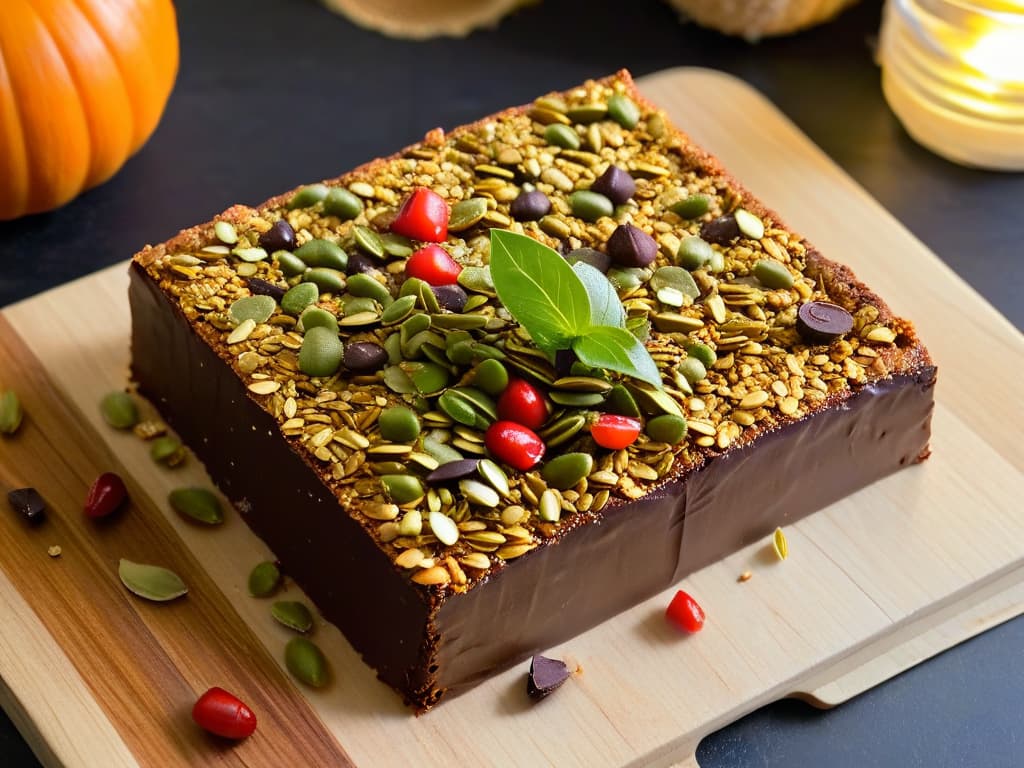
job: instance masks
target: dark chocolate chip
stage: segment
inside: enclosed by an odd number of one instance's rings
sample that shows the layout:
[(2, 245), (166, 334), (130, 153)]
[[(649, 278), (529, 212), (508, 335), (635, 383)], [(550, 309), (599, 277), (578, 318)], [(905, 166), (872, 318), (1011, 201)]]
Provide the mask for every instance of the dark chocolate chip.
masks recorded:
[(819, 301), (812, 301), (799, 306), (796, 327), (801, 336), (810, 343), (827, 343), (850, 332), (853, 326), (853, 318), (851, 314), (841, 307), (831, 303)]
[(607, 272), (611, 264), (611, 257), (606, 253), (590, 248), (583, 247), (570, 251), (566, 256), (567, 261), (571, 264), (581, 263), (586, 263), (603, 273)]
[(530, 698), (539, 701), (547, 696), (563, 684), (568, 678), (570, 674), (567, 666), (563, 661), (549, 658), (536, 654), (532, 659), (527, 685), (527, 692)]
[(706, 222), (702, 225), (700, 234), (701, 238), (710, 243), (725, 245), (740, 236), (740, 230), (735, 218), (732, 214), (727, 214), (716, 218)]
[(350, 275), (360, 273), (370, 273), (378, 271), (378, 263), (369, 256), (359, 251), (354, 251), (349, 255), (345, 272)]
[(658, 250), (657, 242), (648, 234), (632, 224), (624, 224), (617, 227), (609, 239), (607, 245), (607, 252), (613, 261), (626, 267), (643, 267), (649, 265), (655, 260)]
[(572, 349), (566, 350), (557, 350), (555, 353), (554, 365), (556, 372), (559, 377), (564, 377), (570, 375), (573, 366), (578, 360), (576, 354)]
[(357, 374), (370, 373), (378, 370), (384, 366), (388, 359), (388, 354), (382, 346), (373, 342), (355, 342), (345, 346), (343, 358), (343, 363), (348, 370)]
[(286, 292), (287, 289), (265, 280), (258, 278), (247, 278), (247, 285), (252, 294), (269, 296), (279, 303)]
[(458, 313), (462, 311), (467, 301), (468, 296), (465, 290), (457, 284), (447, 284), (449, 285), (432, 286), (432, 290), (436, 297), (440, 306), (444, 309), (449, 311)]
[(616, 205), (624, 204), (635, 194), (636, 188), (635, 182), (628, 172), (614, 165), (610, 165), (606, 171), (591, 185), (590, 190), (604, 195)]
[(296, 238), (294, 230), (286, 219), (279, 219), (270, 229), (259, 237), (259, 246), (264, 248), (270, 254), (279, 250), (293, 250), (296, 244)]
[(548, 214), (551, 208), (551, 203), (545, 194), (537, 190), (522, 193), (511, 203), (510, 213), (514, 219), (521, 221), (535, 221)]
[(428, 484), (440, 484), (457, 480), (473, 475), (477, 472), (478, 459), (461, 459), (447, 462), (441, 465), (427, 475), (426, 480)]
[(12, 509), (32, 524), (39, 524), (45, 519), (46, 505), (39, 493), (34, 488), (28, 487), (27, 488), (15, 489), (8, 492), (7, 496)]

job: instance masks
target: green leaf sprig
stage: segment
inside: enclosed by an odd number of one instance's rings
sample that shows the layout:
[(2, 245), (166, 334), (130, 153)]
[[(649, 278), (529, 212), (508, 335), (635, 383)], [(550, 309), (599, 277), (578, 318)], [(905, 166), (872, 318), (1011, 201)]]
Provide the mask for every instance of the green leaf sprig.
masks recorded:
[(662, 382), (657, 366), (640, 340), (625, 328), (625, 313), (614, 287), (600, 271), (583, 262), (572, 266), (554, 250), (529, 237), (504, 230), (490, 229), (490, 273), (499, 299), (513, 316), (528, 332), (539, 349), (551, 354), (570, 348), (585, 365), (620, 372), (661, 388)]

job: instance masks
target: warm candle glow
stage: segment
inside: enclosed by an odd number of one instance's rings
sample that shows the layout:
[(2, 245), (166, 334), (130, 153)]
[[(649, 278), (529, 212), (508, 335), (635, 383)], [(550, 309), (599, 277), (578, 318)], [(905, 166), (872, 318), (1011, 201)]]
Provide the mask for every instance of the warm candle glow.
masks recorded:
[(1024, 85), (1024, 28), (1019, 29), (993, 29), (981, 35), (974, 44), (963, 51), (962, 56), (964, 62), (981, 74), (997, 82), (992, 87), (997, 88), (998, 84), (1009, 85)]
[(940, 155), (966, 165), (1008, 170), (1024, 170), (1024, 3), (1019, 0), (888, 0), (878, 55), (883, 68), (882, 87), (891, 108), (914, 138)]

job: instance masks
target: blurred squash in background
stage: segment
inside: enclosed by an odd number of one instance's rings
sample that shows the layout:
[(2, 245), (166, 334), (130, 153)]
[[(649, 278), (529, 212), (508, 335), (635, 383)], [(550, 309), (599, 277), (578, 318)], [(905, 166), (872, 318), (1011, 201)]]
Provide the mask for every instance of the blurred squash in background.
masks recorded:
[(0, 14), (0, 221), (59, 207), (84, 191), (110, 178), (147, 140), (156, 127), (173, 86), (178, 66), (178, 40), (175, 13), (171, 0), (2, 0)]

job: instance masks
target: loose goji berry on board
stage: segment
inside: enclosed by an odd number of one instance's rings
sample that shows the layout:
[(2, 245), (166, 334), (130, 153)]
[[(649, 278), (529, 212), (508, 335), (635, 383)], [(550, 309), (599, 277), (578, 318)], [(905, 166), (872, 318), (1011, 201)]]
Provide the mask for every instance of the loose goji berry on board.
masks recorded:
[(703, 610), (693, 597), (680, 589), (673, 598), (666, 611), (666, 618), (677, 627), (686, 632), (693, 633), (700, 631), (705, 623), (705, 615)]
[(228, 739), (243, 739), (251, 735), (257, 727), (257, 718), (248, 706), (232, 694), (219, 687), (212, 687), (199, 698), (193, 708), (192, 713), (193, 720), (205, 730)]
[(109, 471), (100, 475), (92, 485), (87, 495), (84, 506), (84, 512), (86, 516), (94, 518), (106, 517), (114, 512), (123, 504), (127, 497), (127, 489), (122, 479), (116, 474)]

